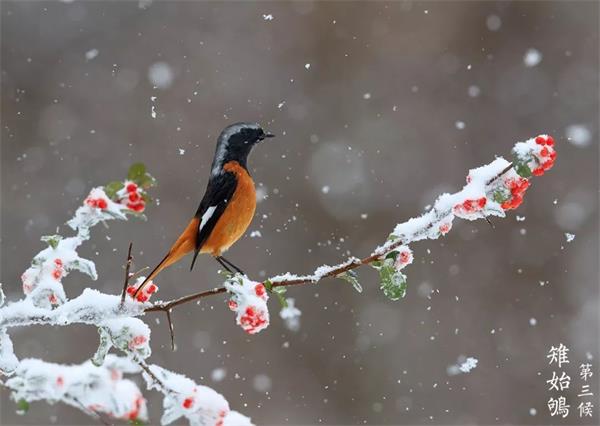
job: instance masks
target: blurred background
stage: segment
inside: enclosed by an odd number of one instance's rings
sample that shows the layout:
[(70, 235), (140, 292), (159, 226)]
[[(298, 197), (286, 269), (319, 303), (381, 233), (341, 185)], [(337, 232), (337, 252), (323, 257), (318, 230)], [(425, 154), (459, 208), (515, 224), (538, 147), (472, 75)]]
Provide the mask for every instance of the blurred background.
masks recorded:
[[(95, 261), (100, 277), (95, 283), (74, 272), (64, 283), (71, 298), (89, 286), (114, 294), (120, 291), (128, 242), (134, 241), (135, 268), (154, 266), (194, 212), (205, 188), (217, 135), (224, 126), (237, 121), (257, 121), (279, 136), (256, 148), (248, 163), (260, 190), (256, 217), (246, 236), (227, 255), (256, 280), (284, 272), (307, 273), (323, 263), (335, 264), (349, 254), (364, 256), (385, 239), (396, 223), (417, 215), (442, 192), (461, 189), (468, 169), (508, 155), (513, 144), (543, 132), (555, 136), (559, 155), (555, 168), (534, 183), (520, 209), (493, 223), (456, 221), (453, 231), (443, 239), (413, 244), (416, 260), (407, 270), (409, 288), (405, 299), (392, 303), (379, 291), (375, 270), (359, 269), (364, 292), (359, 294), (343, 281), (329, 280), (288, 291), (302, 311), (300, 331), (290, 332), (278, 317), (276, 300), (271, 301), (272, 326), (258, 335), (248, 336), (237, 325), (220, 296), (175, 310), (177, 352), (170, 351), (168, 327), (162, 314), (148, 314), (153, 346), (151, 361), (185, 374), (225, 395), (231, 406), (261, 424), (598, 424), (600, 412), (587, 419), (578, 418), (579, 364), (592, 363), (595, 410), (600, 410), (598, 298), (598, 2), (158, 2), (146, 1), (2, 2), (1, 281), (10, 300), (22, 297), (19, 277), (42, 246), (41, 235), (71, 232), (64, 224), (92, 188), (123, 177), (132, 162), (143, 161), (160, 184), (153, 193), (158, 202), (147, 209), (148, 222), (132, 221), (96, 228), (80, 254)], [(94, 353), (99, 339), (95, 327), (10, 329), (17, 355), (61, 363), (81, 363)], [(187, 260), (160, 275), (160, 298), (169, 299), (221, 284), (215, 261), (202, 256), (191, 274)], [(568, 419), (551, 418), (548, 413), (548, 349), (563, 342), (570, 350), (572, 387), (563, 393), (572, 407)], [(24, 417), (15, 414), (15, 404), (1, 391), (1, 424), (94, 424), (94, 420), (67, 406), (35, 403)], [(152, 425), (157, 423), (161, 412), (161, 395), (147, 391)], [(454, 374), (459, 358), (472, 356), (480, 362), (469, 374)]]

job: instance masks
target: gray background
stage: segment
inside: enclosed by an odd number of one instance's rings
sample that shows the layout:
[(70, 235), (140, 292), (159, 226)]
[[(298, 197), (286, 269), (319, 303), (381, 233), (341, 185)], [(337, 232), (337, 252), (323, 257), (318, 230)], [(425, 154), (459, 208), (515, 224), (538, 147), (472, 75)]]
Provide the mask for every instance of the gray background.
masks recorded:
[[(591, 355), (596, 380), (600, 376), (598, 352), (598, 4), (594, 2), (310, 2), (292, 3), (2, 2), (2, 280), (10, 298), (20, 298), (20, 275), (43, 245), (39, 240), (67, 220), (91, 188), (123, 176), (132, 161), (143, 161), (160, 183), (154, 194), (161, 202), (147, 209), (149, 220), (99, 226), (81, 253), (95, 261), (101, 278), (95, 283), (73, 272), (65, 282), (70, 297), (88, 285), (115, 294), (120, 288), (127, 243), (133, 241), (137, 268), (156, 263), (195, 210), (206, 184), (216, 136), (226, 124), (242, 120), (259, 121), (279, 136), (254, 150), (249, 167), (265, 195), (250, 230), (260, 230), (262, 238), (245, 237), (228, 254), (256, 279), (287, 271), (304, 273), (321, 264), (339, 262), (348, 252), (363, 256), (384, 240), (395, 224), (417, 214), (441, 192), (460, 189), (468, 169), (491, 161), (495, 155), (508, 155), (513, 142), (546, 132), (556, 136), (559, 155), (555, 169), (533, 183), (520, 210), (494, 224), (458, 221), (447, 238), (414, 244), (416, 262), (407, 269), (409, 288), (405, 300), (388, 302), (378, 289), (375, 271), (361, 269), (362, 296), (344, 282), (331, 280), (289, 291), (303, 311), (301, 331), (288, 332), (277, 317), (277, 303), (272, 299), (272, 326), (256, 336), (247, 336), (235, 324), (221, 297), (181, 307), (174, 312), (178, 350), (171, 353), (165, 319), (156, 313), (146, 317), (153, 330), (153, 361), (181, 372), (224, 393), (233, 407), (260, 424), (513, 424), (581, 423), (575, 411), (565, 421), (548, 417), (546, 379), (552, 375), (544, 355), (560, 341), (570, 347), (572, 387), (566, 394), (574, 411), (579, 402), (577, 366)], [(36, 328), (11, 330), (17, 354), (64, 363), (81, 363), (93, 353), (98, 342), (95, 328), (76, 326), (58, 329)], [(172, 298), (220, 284), (216, 262), (202, 256), (191, 274), (187, 260), (160, 275), (160, 298)], [(35, 403), (27, 415), (19, 416), (3, 390), (1, 421), (6, 424), (88, 424), (94, 421), (66, 406)], [(469, 374), (449, 376), (446, 369), (461, 355), (478, 357), (480, 365)], [(568, 142), (565, 129), (573, 124), (586, 126), (592, 135), (585, 147)], [(148, 78), (150, 67), (164, 61), (173, 78), (155, 89)], [(532, 47), (544, 54), (537, 67), (525, 67), (522, 56)], [(148, 392), (152, 425), (160, 416), (160, 395)], [(221, 383), (210, 380), (214, 368), (225, 368), (228, 374)], [(269, 393), (255, 389), (262, 374), (270, 377)], [(471, 85), (480, 87), (479, 97), (467, 94)], [(151, 96), (155, 96), (156, 119), (151, 119)], [(567, 245), (564, 232), (575, 233), (576, 239)], [(98, 49), (97, 58), (85, 59), (91, 49)]]

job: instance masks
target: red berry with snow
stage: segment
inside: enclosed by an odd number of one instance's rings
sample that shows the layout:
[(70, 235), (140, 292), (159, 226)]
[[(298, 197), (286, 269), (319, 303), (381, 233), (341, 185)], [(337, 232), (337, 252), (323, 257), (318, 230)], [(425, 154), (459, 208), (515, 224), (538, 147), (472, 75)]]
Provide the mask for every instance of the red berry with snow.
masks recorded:
[(182, 404), (183, 408), (188, 409), (192, 408), (194, 404), (194, 399), (191, 397), (189, 397), (185, 399)]
[(255, 292), (258, 297), (262, 297), (265, 296), (266, 292), (265, 286), (261, 283), (260, 283), (255, 286)]
[(126, 187), (126, 191), (129, 193), (136, 192), (138, 188), (137, 184), (133, 183), (128, 183)]
[(145, 342), (146, 344), (147, 338), (143, 335), (138, 335), (133, 338), (129, 344), (130, 348), (134, 348), (140, 346), (142, 346)]
[(442, 235), (444, 235), (449, 232), (452, 226), (453, 225), (449, 222), (447, 223), (443, 223), (439, 225), (439, 230)]

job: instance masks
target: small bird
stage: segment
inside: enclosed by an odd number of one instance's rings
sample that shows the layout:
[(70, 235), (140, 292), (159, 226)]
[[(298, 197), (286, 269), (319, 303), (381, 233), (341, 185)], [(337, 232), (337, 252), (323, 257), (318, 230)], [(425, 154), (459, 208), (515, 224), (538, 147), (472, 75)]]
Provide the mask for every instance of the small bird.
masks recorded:
[(223, 130), (218, 138), (210, 175), (206, 191), (194, 216), (184, 230), (171, 247), (166, 255), (136, 290), (132, 296), (134, 299), (147, 283), (158, 275), (162, 270), (178, 261), (188, 253), (194, 252), (190, 270), (192, 270), (199, 252), (211, 254), (228, 272), (233, 272), (230, 267), (240, 273), (244, 272), (222, 256), (245, 232), (253, 218), (256, 206), (256, 194), (254, 182), (247, 169), (247, 158), (253, 147), (266, 138), (274, 137), (272, 133), (265, 132), (258, 123), (242, 123), (231, 124)]

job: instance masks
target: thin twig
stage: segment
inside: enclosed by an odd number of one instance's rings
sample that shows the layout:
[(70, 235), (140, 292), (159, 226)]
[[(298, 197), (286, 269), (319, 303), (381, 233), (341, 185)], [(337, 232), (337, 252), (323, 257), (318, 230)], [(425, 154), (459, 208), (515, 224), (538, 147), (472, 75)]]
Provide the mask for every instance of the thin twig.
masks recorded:
[(161, 387), (165, 393), (178, 393), (172, 389), (168, 387), (153, 373), (149, 367), (145, 362), (146, 361), (141, 360), (136, 358), (134, 358), (135, 361), (149, 376)]
[(123, 288), (121, 296), (121, 300), (120, 305), (122, 307), (125, 301), (125, 297), (130, 277), (129, 278), (129, 273), (132, 262), (132, 254), (131, 256), (132, 248), (132, 242), (129, 243), (129, 244), (127, 260), (125, 270), (125, 276)]
[[(362, 259), (353, 259), (329, 271), (325, 274), (318, 276), (314, 275), (292, 279), (277, 281), (272, 281), (272, 287), (283, 287), (313, 283), (317, 283), (324, 278), (335, 277), (349, 271), (371, 263), (382, 258), (384, 256), (400, 246), (407, 243), (404, 237), (383, 246), (382, 250), (378, 250), (370, 255)], [(166, 302), (157, 303), (145, 309), (144, 312), (156, 312), (163, 311), (167, 312), (176, 306), (196, 300), (226, 292), (226, 288), (222, 287), (219, 287), (189, 295)], [(490, 185), (513, 168), (513, 163), (509, 163), (503, 170), (486, 182), (486, 186)], [(418, 233), (420, 234), (429, 231), (435, 222), (431, 222)]]
[(166, 309), (166, 314), (170, 332), (171, 342), (171, 347), (172, 351), (175, 351), (174, 334), (174, 330), (173, 323), (171, 317), (171, 311), (169, 308), (167, 311)]

